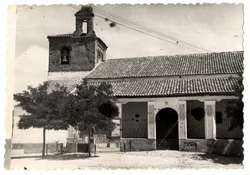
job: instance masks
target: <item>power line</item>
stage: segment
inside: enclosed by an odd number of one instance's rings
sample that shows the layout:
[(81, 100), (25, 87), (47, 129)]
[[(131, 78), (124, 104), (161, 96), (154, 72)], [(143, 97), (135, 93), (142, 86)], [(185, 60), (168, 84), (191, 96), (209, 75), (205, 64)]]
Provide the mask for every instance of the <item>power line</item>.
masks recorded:
[[(107, 15), (107, 13), (102, 10), (102, 14), (103, 13), (108, 16), (112, 16), (123, 22), (135, 27), (141, 28), (147, 31), (148, 31), (162, 35), (165, 37), (169, 38), (167, 39), (178, 40), (174, 38), (160, 33), (152, 30), (148, 28), (144, 27), (139, 24), (132, 21), (127, 20), (124, 18), (117, 15), (115, 15), (111, 13), (109, 14), (111, 15)], [(94, 11), (95, 9), (97, 7), (94, 7)]]
[[(157, 36), (141, 31), (136, 29), (125, 25), (117, 22), (115, 23), (118, 24), (127, 28), (131, 29), (140, 33), (142, 33), (155, 38), (165, 41), (170, 42), (172, 44), (174, 44), (172, 41), (165, 38), (159, 37), (161, 36)], [(187, 48), (187, 47), (193, 50), (193, 51), (197, 51), (198, 50), (191, 47), (189, 47), (185, 45), (177, 45), (183, 47), (183, 48)], [(95, 15), (101, 18), (106, 19), (104, 17), (97, 15)]]
[[(94, 12), (95, 12), (95, 16), (97, 16), (113, 23), (118, 24), (122, 26), (138, 32), (145, 34), (149, 36), (154, 37), (161, 40), (166, 41), (172, 44), (174, 44), (178, 46), (182, 46), (182, 47), (191, 49), (195, 51), (210, 52), (207, 50), (202, 48), (191, 44), (177, 39), (167, 35), (161, 33), (153, 30), (149, 28), (145, 27), (144, 27), (140, 24), (128, 20), (117, 15), (113, 14), (109, 12), (107, 15), (107, 12), (105, 10), (95, 7), (93, 7)], [(69, 5), (69, 6), (78, 10), (79, 10), (79, 8), (72, 5)], [(112, 18), (116, 18), (111, 20), (110, 20), (109, 17)], [(96, 14), (97, 12), (99, 15)]]
[(136, 23), (132, 21), (130, 21), (117, 15), (110, 13), (110, 12), (108, 13), (102, 9), (95, 7), (92, 8), (98, 13), (102, 13), (101, 14), (115, 18), (119, 21), (127, 24), (134, 27), (138, 28), (147, 32), (152, 33), (159, 36), (166, 38), (172, 42), (176, 44), (180, 44), (194, 48), (197, 50), (201, 50), (203, 51), (210, 52), (207, 50), (202, 48), (191, 44), (177, 39), (167, 35), (161, 33), (153, 30), (149, 28), (145, 27), (144, 27), (140, 24)]

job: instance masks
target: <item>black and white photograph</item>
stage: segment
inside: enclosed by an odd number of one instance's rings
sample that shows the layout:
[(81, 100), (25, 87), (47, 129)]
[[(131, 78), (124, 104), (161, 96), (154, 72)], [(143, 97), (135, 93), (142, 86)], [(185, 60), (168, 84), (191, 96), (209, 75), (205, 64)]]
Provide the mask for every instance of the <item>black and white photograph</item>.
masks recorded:
[(244, 47), (245, 2), (229, 3), (158, 3), (152, 4), (108, 3), (104, 4), (82, 2), (78, 4), (73, 3), (44, 5), (38, 4), (21, 4), (9, 5), (7, 25), (8, 34), (6, 62), (7, 78), (5, 120), (5, 135), (4, 164), (6, 170), (48, 170), (63, 169), (67, 170), (134, 169), (172, 169), (183, 170), (218, 169), (242, 170), (246, 169), (247, 146), (246, 129), (246, 95), (246, 59), (245, 53), (248, 48)]

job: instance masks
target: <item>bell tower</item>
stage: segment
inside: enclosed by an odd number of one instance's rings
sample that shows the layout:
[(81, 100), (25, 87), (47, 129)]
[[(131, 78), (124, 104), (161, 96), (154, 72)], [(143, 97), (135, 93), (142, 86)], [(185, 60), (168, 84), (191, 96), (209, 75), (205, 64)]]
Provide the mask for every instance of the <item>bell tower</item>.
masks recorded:
[(81, 10), (79, 11), (75, 14), (76, 20), (76, 25), (74, 34), (75, 36), (79, 36), (83, 34), (83, 24), (85, 24), (84, 27), (86, 27), (87, 31), (86, 29), (87, 34), (88, 34), (92, 33), (93, 35), (93, 23), (94, 15), (92, 11), (92, 8), (89, 6), (82, 6)]
[(97, 37), (94, 31), (94, 14), (91, 6), (82, 6), (81, 10), (78, 11), (75, 15), (75, 31), (71, 34), (65, 34), (49, 36), (47, 37), (49, 41), (49, 62), (48, 79), (61, 79), (77, 77), (83, 77), (87, 75), (98, 63), (106, 59), (106, 53), (107, 47), (101, 39)]

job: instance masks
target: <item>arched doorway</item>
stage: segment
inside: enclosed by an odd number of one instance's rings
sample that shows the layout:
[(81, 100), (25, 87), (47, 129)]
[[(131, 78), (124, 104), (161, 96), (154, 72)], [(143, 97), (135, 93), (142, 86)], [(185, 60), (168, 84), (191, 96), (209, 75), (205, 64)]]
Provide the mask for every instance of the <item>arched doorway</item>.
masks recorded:
[(158, 150), (177, 150), (179, 149), (178, 142), (178, 114), (174, 109), (170, 108), (164, 108), (159, 111), (156, 116), (156, 138), (157, 144), (156, 146)]

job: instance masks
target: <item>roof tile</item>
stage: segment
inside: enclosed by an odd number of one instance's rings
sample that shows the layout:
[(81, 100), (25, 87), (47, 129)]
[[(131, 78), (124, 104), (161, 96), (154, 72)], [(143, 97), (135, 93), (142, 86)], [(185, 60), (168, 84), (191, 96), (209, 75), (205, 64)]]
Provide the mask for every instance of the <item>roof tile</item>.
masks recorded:
[[(191, 95), (204, 95), (202, 94), (211, 95), (234, 94), (233, 86), (237, 83), (237, 78), (213, 78), (191, 79), (185, 79), (179, 78), (181, 79), (176, 79), (154, 80), (144, 80), (138, 79), (140, 80), (120, 81), (109, 81), (113, 88), (114, 95), (118, 97), (122, 97), (137, 96), (137, 97), (144, 96), (168, 96)], [(90, 85), (96, 85), (100, 84), (100, 82), (91, 82)]]
[(49, 80), (48, 83), (49, 81), (49, 86), (48, 91), (50, 92), (57, 89), (57, 85), (63, 86), (66, 87), (68, 92), (70, 92), (75, 89), (77, 85), (81, 83), (82, 79), (81, 77), (77, 77), (77, 78), (64, 79), (56, 80)]
[(173, 76), (196, 75), (204, 75), (227, 74), (232, 74), (239, 73), (243, 72), (243, 51), (237, 51), (233, 52), (208, 53), (200, 54), (181, 55), (169, 56), (160, 56), (148, 57), (132, 58), (114, 59), (110, 59), (98, 65), (86, 78), (93, 79), (100, 79), (119, 78), (142, 77), (152, 77)]

